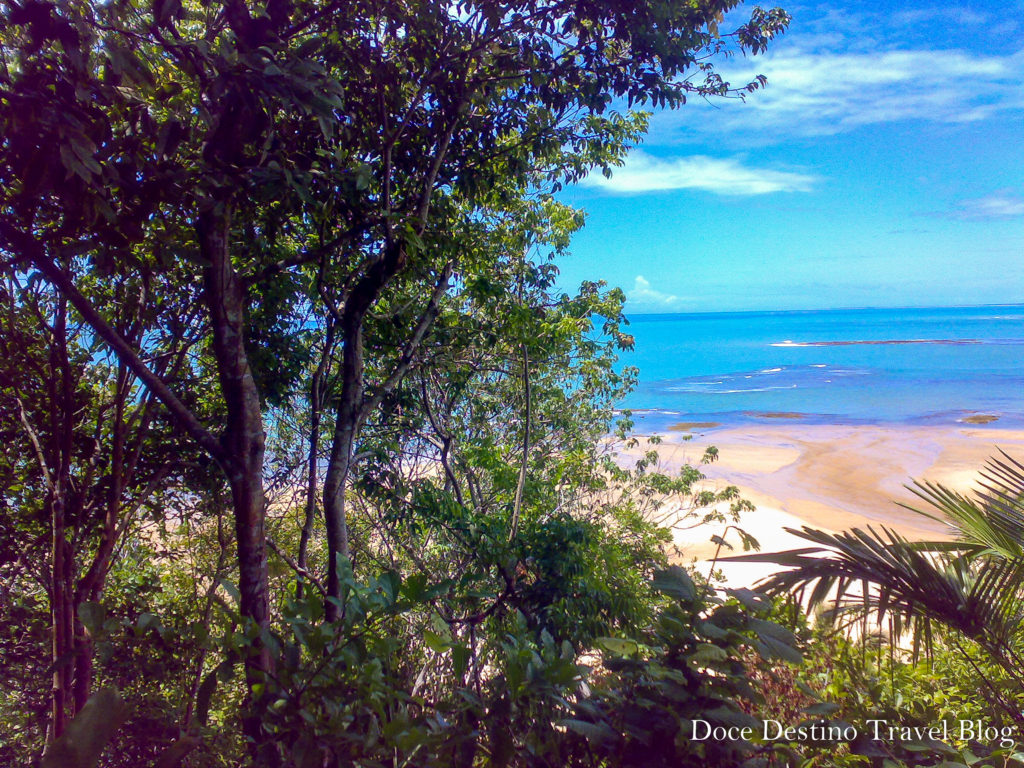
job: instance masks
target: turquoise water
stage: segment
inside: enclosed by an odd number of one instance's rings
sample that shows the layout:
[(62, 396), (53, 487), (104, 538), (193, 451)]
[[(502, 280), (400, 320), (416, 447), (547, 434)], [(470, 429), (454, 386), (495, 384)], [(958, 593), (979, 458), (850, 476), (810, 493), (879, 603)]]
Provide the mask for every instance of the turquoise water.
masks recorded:
[(634, 316), (627, 331), (635, 336), (635, 351), (623, 355), (623, 363), (639, 368), (639, 386), (621, 405), (633, 410), (638, 428), (659, 429), (680, 421), (708, 421), (735, 424), (767, 421), (765, 413), (797, 413), (808, 423), (951, 423), (977, 412), (1000, 416), (994, 427), (1024, 424), (1024, 305), (961, 308), (719, 313)]

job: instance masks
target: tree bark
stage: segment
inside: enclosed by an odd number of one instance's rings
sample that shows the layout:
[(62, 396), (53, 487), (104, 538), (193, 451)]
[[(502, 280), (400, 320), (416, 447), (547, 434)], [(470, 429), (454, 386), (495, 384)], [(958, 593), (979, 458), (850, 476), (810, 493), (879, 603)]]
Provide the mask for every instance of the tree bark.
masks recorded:
[(387, 283), (404, 265), (407, 257), (404, 248), (397, 244), (389, 244), (356, 285), (346, 302), (340, 318), (339, 329), (343, 349), (341, 368), (341, 389), (337, 407), (335, 425), (324, 488), (324, 506), (328, 551), (327, 597), (325, 615), (328, 621), (336, 621), (340, 614), (340, 608), (331, 598), (340, 599), (341, 589), (337, 559), (350, 556), (345, 501), (346, 486), (351, 468), (354, 443), (363, 417), (365, 387), (363, 337), (365, 316)]
[(72, 701), (75, 714), (81, 711), (90, 697), (93, 675), (93, 641), (85, 627), (78, 618), (76, 605), (72, 629), (73, 657)]
[(51, 660), (54, 668), (53, 672), (51, 698), (52, 740), (62, 737), (69, 720), (68, 707), (71, 690), (72, 607), (71, 603), (70, 586), (66, 577), (68, 568), (68, 549), (66, 537), (66, 513), (64, 501), (58, 493), (54, 494), (51, 504), (52, 541), (51, 562), (51, 617)]
[(325, 614), (328, 621), (336, 621), (340, 615), (340, 606), (330, 598), (341, 600), (341, 586), (337, 558), (350, 556), (345, 503), (346, 486), (350, 472), (355, 436), (358, 429), (364, 389), (363, 378), (363, 336), (362, 315), (356, 322), (349, 316), (342, 328), (343, 349), (341, 394), (339, 399), (328, 467), (323, 491), (328, 561)]
[(367, 397), (364, 376), (364, 323), (367, 312), (390, 280), (405, 266), (407, 255), (402, 245), (394, 244), (387, 248), (359, 282), (347, 301), (339, 319), (339, 327), (343, 348), (341, 368), (341, 391), (337, 406), (335, 426), (324, 489), (324, 505), (328, 552), (328, 572), (325, 614), (329, 621), (337, 620), (341, 608), (329, 598), (340, 598), (340, 576), (337, 566), (337, 556), (350, 557), (346, 507), (346, 486), (351, 471), (355, 442), (359, 431), (368, 414), (381, 403), (383, 397), (397, 386), (409, 369), (427, 332), (436, 319), (442, 298), (447, 290), (453, 270), (452, 262), (445, 265), (423, 312), (414, 327), (391, 373), (373, 396)]
[[(265, 532), (266, 501), (263, 486), (265, 440), (260, 399), (245, 350), (245, 288), (231, 262), (229, 249), (230, 213), (222, 203), (199, 216), (198, 231), (201, 252), (207, 263), (205, 270), (205, 289), (213, 335), (213, 346), (226, 413), (226, 425), (221, 439), (224, 452), (223, 466), (231, 489), (235, 521), (241, 614), (265, 631), (269, 626), (268, 577)], [(256, 652), (246, 660), (247, 679), (251, 685), (261, 681), (262, 675), (272, 670), (271, 660), (266, 648), (257, 640)]]
[(54, 475), (50, 489), (51, 523), (52, 529), (51, 556), (52, 662), (54, 666), (51, 708), (53, 738), (58, 739), (63, 734), (73, 713), (68, 710), (72, 702), (73, 638), (74, 611), (72, 576), (74, 566), (73, 555), (67, 536), (67, 528), (74, 523), (69, 518), (69, 503), (71, 495), (71, 468), (73, 441), (74, 388), (67, 352), (67, 306), (63, 298), (56, 301), (52, 341), (50, 349), (50, 402), (56, 405), (52, 414), (50, 465), (54, 467)]
[[(301, 529), (297, 565), (303, 571), (308, 570), (308, 551), (317, 509), (318, 468), (320, 445), (320, 433), (321, 419), (324, 402), (326, 376), (334, 346), (335, 326), (332, 321), (328, 328), (320, 359), (313, 375), (310, 390), (310, 419), (309, 446), (307, 458), (307, 477), (305, 507), (303, 524)], [(305, 582), (301, 576), (297, 588), (297, 598), (301, 600), (305, 593)]]

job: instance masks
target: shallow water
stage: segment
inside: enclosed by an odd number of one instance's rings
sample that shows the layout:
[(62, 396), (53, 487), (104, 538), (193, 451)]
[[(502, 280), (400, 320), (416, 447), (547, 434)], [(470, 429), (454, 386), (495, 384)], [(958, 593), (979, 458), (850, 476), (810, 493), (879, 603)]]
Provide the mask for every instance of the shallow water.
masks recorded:
[(635, 351), (623, 355), (624, 364), (638, 367), (640, 384), (621, 406), (633, 410), (638, 429), (664, 429), (678, 422), (708, 422), (732, 425), (784, 418), (809, 423), (952, 423), (984, 413), (999, 417), (993, 426), (1024, 426), (1024, 305), (957, 308), (682, 314), (634, 316), (628, 329), (636, 339)]

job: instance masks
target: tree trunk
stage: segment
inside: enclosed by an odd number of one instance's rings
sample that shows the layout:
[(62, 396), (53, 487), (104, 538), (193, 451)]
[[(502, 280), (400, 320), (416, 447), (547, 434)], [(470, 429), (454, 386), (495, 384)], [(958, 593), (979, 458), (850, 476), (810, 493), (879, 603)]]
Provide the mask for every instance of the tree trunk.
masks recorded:
[[(305, 572), (308, 568), (308, 548), (312, 533), (317, 507), (318, 463), (319, 459), (321, 418), (324, 401), (324, 387), (334, 345), (335, 326), (333, 322), (328, 328), (320, 359), (312, 378), (310, 393), (310, 422), (309, 445), (307, 460), (307, 479), (304, 520), (301, 531), (297, 564)], [(297, 598), (301, 600), (304, 596), (305, 582), (304, 577), (298, 581)]]
[(69, 720), (68, 706), (71, 698), (71, 672), (72, 628), (73, 618), (71, 586), (67, 577), (69, 552), (66, 537), (66, 519), (64, 499), (55, 493), (51, 506), (52, 538), (51, 565), (52, 584), (51, 591), (51, 613), (52, 617), (51, 636), (51, 659), (53, 666), (51, 701), (52, 735), (53, 741), (62, 736)]
[(72, 689), (73, 705), (75, 714), (81, 711), (90, 697), (93, 674), (93, 641), (85, 627), (78, 618), (77, 612), (77, 606), (73, 617), (73, 670)]
[(387, 284), (406, 265), (407, 253), (400, 243), (392, 243), (386, 246), (379, 259), (372, 264), (347, 299), (339, 323), (343, 350), (341, 370), (341, 388), (327, 473), (324, 486), (324, 507), (328, 549), (328, 572), (325, 613), (327, 619), (332, 622), (340, 616), (340, 608), (330, 598), (341, 598), (340, 577), (337, 565), (338, 556), (349, 557), (350, 553), (346, 509), (346, 487), (351, 469), (356, 438), (367, 414), (381, 402), (382, 395), (398, 384), (410, 365), (420, 343), (436, 317), (440, 301), (447, 287), (452, 271), (452, 263), (446, 265), (430, 298), (391, 374), (373, 397), (367, 399), (364, 378), (364, 320), (369, 310)]
[(70, 524), (68, 507), (71, 494), (71, 468), (73, 441), (74, 389), (67, 353), (67, 305), (62, 298), (56, 302), (50, 358), (50, 402), (55, 405), (51, 418), (51, 465), (54, 469), (50, 490), (52, 538), (51, 543), (51, 590), (53, 679), (51, 709), (53, 739), (59, 738), (64, 732), (71, 716), (73, 643), (74, 603), (72, 575), (74, 564), (70, 545), (67, 538), (67, 529)]
[(342, 329), (343, 352), (341, 392), (337, 409), (334, 433), (324, 488), (324, 505), (328, 558), (327, 597), (325, 615), (328, 621), (336, 621), (340, 615), (340, 607), (329, 598), (341, 599), (341, 587), (337, 561), (339, 555), (346, 558), (350, 556), (345, 503), (346, 486), (351, 467), (354, 442), (359, 425), (363, 395), (363, 352), (362, 315), (357, 320), (348, 315)]
[[(260, 399), (245, 350), (245, 288), (231, 263), (229, 247), (230, 214), (221, 203), (200, 215), (198, 229), (201, 251), (207, 261), (205, 287), (213, 334), (213, 348), (226, 410), (226, 423), (222, 438), (224, 453), (223, 463), (232, 493), (239, 571), (240, 610), (242, 615), (265, 631), (269, 625), (268, 575), (265, 534), (266, 502), (263, 487), (263, 473), (265, 442)], [(262, 681), (263, 675), (272, 669), (271, 659), (266, 649), (258, 639), (255, 651), (246, 661), (247, 680), (250, 686)]]

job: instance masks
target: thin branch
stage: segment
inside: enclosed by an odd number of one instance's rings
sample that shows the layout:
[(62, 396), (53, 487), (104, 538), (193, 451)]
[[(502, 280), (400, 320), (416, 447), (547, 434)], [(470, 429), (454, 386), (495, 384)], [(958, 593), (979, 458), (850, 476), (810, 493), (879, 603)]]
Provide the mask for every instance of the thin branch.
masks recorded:
[(182, 428), (219, 463), (226, 463), (227, 457), (219, 441), (203, 426), (199, 420), (169, 388), (140, 358), (138, 354), (118, 332), (100, 314), (90, 301), (78, 290), (70, 276), (47, 256), (43, 247), (35, 238), (15, 228), (5, 221), (0, 221), (0, 235), (16, 250), (29, 259), (75, 308), (98, 335), (139, 379), (164, 404), (177, 424)]
[(374, 395), (366, 400), (361, 410), (360, 421), (364, 421), (373, 410), (380, 404), (384, 397), (395, 389), (411, 366), (423, 339), (435, 320), (439, 312), (441, 300), (449, 288), (449, 282), (453, 272), (453, 263), (448, 261), (440, 275), (426, 307), (420, 317), (410, 337), (407, 341), (392, 372)]
[(530, 444), (531, 406), (531, 394), (529, 360), (527, 347), (525, 342), (522, 346), (523, 356), (523, 365), (522, 372), (525, 397), (525, 405), (522, 454), (519, 474), (514, 501), (512, 518), (508, 541), (513, 541), (516, 535), (520, 516), (523, 495), (528, 467)]
[(44, 452), (39, 442), (38, 437), (28, 421), (24, 406), (20, 397), (16, 395), (14, 398), (18, 406), (19, 412), (19, 418), (33, 447), (38, 462), (42, 473), (43, 478), (48, 490), (52, 493), (54, 489), (50, 471), (45, 458)]
[(327, 597), (327, 593), (321, 582), (306, 569), (300, 566), (288, 555), (279, 548), (273, 540), (268, 537), (266, 541), (269, 548), (277, 555), (302, 578), (307, 580), (316, 587), (323, 597)]

